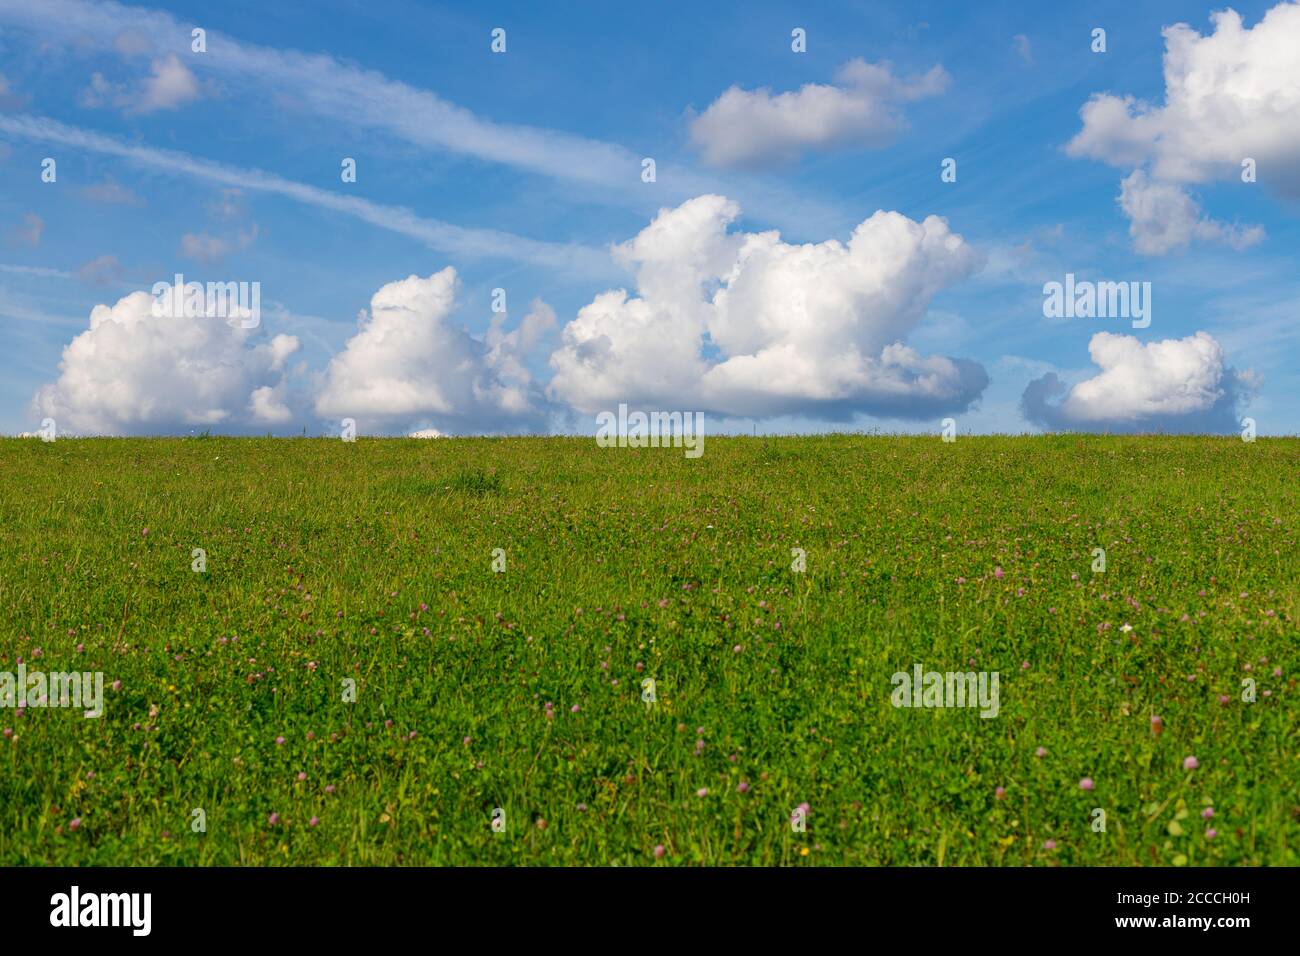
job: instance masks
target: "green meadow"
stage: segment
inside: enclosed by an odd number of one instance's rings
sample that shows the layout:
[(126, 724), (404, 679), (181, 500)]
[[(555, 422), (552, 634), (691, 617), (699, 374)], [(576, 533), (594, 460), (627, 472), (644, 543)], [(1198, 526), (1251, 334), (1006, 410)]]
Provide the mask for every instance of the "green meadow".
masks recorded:
[[(0, 714), (0, 864), (325, 865), (1300, 865), (1300, 635), (1300, 440), (1181, 437), (838, 437), (710, 438), (697, 460), (676, 449), (598, 448), (593, 439), (4, 439), (0, 447), (0, 672), (103, 672), (103, 715), (8, 698)], [(895, 707), (895, 674), (929, 671), (998, 675), (996, 716), (971, 706)]]

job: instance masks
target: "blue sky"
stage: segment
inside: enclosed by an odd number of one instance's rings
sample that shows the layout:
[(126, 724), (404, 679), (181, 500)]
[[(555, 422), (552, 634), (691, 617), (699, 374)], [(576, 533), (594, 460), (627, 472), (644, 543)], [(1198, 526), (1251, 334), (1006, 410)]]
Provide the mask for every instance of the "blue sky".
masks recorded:
[[(4, 338), (0, 433), (34, 430), (48, 414), (68, 433), (331, 432), (349, 415), (371, 433), (594, 432), (596, 412), (618, 405), (707, 411), (713, 429), (937, 431), (950, 415), (963, 433), (1052, 429), (1234, 431), (1248, 414), (1263, 434), (1297, 433), (1300, 211), (1300, 22), (1291, 3), (1235, 3), (1241, 27), (1214, 20), (1206, 3), (1100, 3), (1064, 8), (1034, 3), (628, 4), (220, 3), (119, 7), (90, 0), (0, 1), (0, 321)], [(256, 329), (183, 331), (121, 299), (182, 272), (187, 280), (260, 282), (262, 312)], [(1127, 318), (1045, 318), (1043, 286), (1070, 273), (1082, 280), (1151, 283), (1151, 325), (1134, 329)], [(1079, 111), (1098, 93), (1148, 103), (1085, 120)], [(1181, 23), (1174, 89), (1163, 68), (1169, 26)], [(878, 210), (899, 214), (849, 250), (850, 235)], [(1048, 377), (1047, 402), (1027, 410), (1027, 389)], [(505, 289), (507, 310), (493, 329), (492, 289)], [(1241, 182), (1240, 156), (1258, 159), (1258, 181)], [(356, 159), (356, 183), (340, 180), (342, 158)], [(940, 161), (957, 160), (956, 182), (941, 182)], [(791, 51), (791, 29), (806, 30), (807, 52)], [(206, 52), (191, 50), (192, 27), (206, 30)], [(44, 158), (57, 160), (57, 181), (41, 181)], [(490, 50), (493, 28), (506, 30), (505, 53)], [(1091, 50), (1095, 27), (1106, 29), (1106, 52)], [(655, 159), (655, 182), (643, 182), (642, 158)], [(92, 309), (114, 309), (91, 335)]]

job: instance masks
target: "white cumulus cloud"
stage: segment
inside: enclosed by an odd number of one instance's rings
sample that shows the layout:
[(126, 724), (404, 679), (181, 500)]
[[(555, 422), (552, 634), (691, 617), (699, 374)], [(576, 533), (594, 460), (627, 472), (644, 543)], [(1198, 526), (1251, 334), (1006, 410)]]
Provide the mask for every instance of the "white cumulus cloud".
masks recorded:
[(806, 150), (850, 147), (876, 148), (889, 143), (906, 124), (900, 108), (903, 103), (944, 92), (950, 79), (943, 67), (937, 65), (923, 75), (905, 80), (895, 75), (889, 63), (870, 64), (859, 58), (842, 66), (836, 76), (836, 85), (806, 84), (797, 91), (774, 94), (767, 88), (749, 91), (733, 85), (690, 122), (690, 137), (711, 165), (742, 167), (791, 162)]
[(1122, 201), (1138, 251), (1161, 255), (1197, 239), (1226, 242), (1239, 248), (1263, 237), (1260, 227), (1230, 227), (1205, 218), (1184, 187), (1189, 184), (1241, 180), (1244, 160), (1253, 160), (1257, 182), (1285, 196), (1300, 196), (1300, 60), (1300, 4), (1287, 1), (1274, 6), (1252, 28), (1246, 28), (1239, 13), (1229, 9), (1212, 13), (1213, 32), (1204, 36), (1183, 22), (1164, 29), (1164, 104), (1108, 93), (1094, 95), (1080, 110), (1082, 128), (1065, 147), (1070, 156), (1094, 158), (1116, 166), (1136, 168), (1141, 180), (1126, 179)]
[(879, 211), (856, 228), (847, 244), (836, 240), (798, 245), (783, 242), (777, 232), (728, 232), (740, 208), (727, 198), (708, 194), (661, 212), (638, 236), (615, 249), (616, 258), (636, 270), (637, 296), (620, 289), (599, 294), (563, 329), (561, 345), (552, 356), (551, 396), (587, 413), (615, 408), (621, 402), (662, 409), (685, 408), (738, 418), (798, 414), (843, 421), (858, 413), (914, 418), (967, 408), (987, 386), (987, 373), (975, 362), (921, 354), (904, 343), (937, 292), (972, 273), (979, 266), (980, 256), (936, 216), (917, 223), (898, 213)]
[(459, 282), (455, 268), (448, 267), (427, 277), (414, 276), (384, 285), (372, 298), (369, 313), (362, 313), (360, 330), (330, 362), (315, 404), (318, 415), (334, 418), (353, 417), (361, 429), (388, 431), (434, 428), (440, 432), (532, 431), (542, 426), (546, 406), (525, 365), (526, 354), (554, 321), (554, 314), (546, 304), (537, 301), (515, 330), (505, 333), (502, 319), (495, 320), (482, 340), (450, 321), (456, 311)]
[(1262, 227), (1229, 225), (1205, 216), (1185, 187), (1176, 183), (1152, 182), (1144, 170), (1138, 169), (1121, 182), (1119, 204), (1130, 221), (1130, 233), (1137, 251), (1149, 255), (1160, 255), (1187, 247), (1193, 240), (1223, 243), (1237, 249), (1243, 249), (1260, 241), (1265, 236)]
[(154, 297), (139, 290), (120, 299), (114, 306), (98, 305), (91, 311), (89, 328), (77, 335), (63, 351), (58, 380), (40, 387), (33, 398), (32, 411), (37, 418), (54, 417), (60, 429), (75, 433), (108, 435), (173, 433), (208, 427), (236, 431), (286, 423), (291, 416), (286, 403), (285, 363), (298, 346), (296, 337), (278, 334), (268, 342), (253, 343), (254, 331), (214, 315), (189, 318), (153, 315)]
[(149, 75), (133, 86), (112, 83), (99, 72), (94, 72), (88, 85), (79, 95), (79, 104), (87, 108), (99, 108), (112, 105), (129, 114), (144, 114), (165, 110), (177, 109), (180, 105), (200, 98), (201, 92), (199, 81), (174, 53), (152, 61)]
[(178, 108), (181, 104), (198, 98), (200, 94), (199, 85), (194, 75), (174, 54), (152, 62), (150, 76), (144, 81), (137, 100), (134, 106), (135, 111), (144, 113)]
[(1031, 382), (1021, 398), (1021, 409), (1029, 420), (1053, 430), (1138, 432), (1224, 432), (1236, 429), (1238, 408), (1248, 401), (1256, 382), (1252, 372), (1238, 373), (1227, 366), (1221, 345), (1208, 333), (1201, 331), (1185, 338), (1143, 343), (1135, 337), (1103, 332), (1095, 334), (1089, 342), (1090, 357), (1101, 372), (1067, 389), (1053, 372)]
[(1164, 58), (1165, 104), (1158, 106), (1127, 96), (1096, 94), (1081, 110), (1083, 127), (1066, 148), (1072, 155), (1094, 157), (1115, 165), (1132, 167), (1150, 161), (1155, 178), (1175, 182), (1202, 182), (1239, 176), (1243, 158), (1256, 159), (1262, 180), (1278, 182), (1279, 175), (1292, 177), (1285, 185), (1300, 187), (1300, 65), (1300, 4), (1285, 1), (1272, 8), (1253, 28), (1246, 29), (1239, 14), (1230, 9), (1212, 13), (1214, 32), (1204, 37), (1184, 22), (1164, 29), (1166, 52)]

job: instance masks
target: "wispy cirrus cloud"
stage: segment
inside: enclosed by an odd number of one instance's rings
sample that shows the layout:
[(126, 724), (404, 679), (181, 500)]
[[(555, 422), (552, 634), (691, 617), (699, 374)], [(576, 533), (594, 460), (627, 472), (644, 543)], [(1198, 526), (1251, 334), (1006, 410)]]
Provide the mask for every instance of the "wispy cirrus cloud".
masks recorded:
[(0, 110), (14, 110), (23, 108), (26, 103), (26, 97), (12, 92), (7, 79), (3, 74), (0, 74)]
[[(223, 87), (264, 97), (268, 88), (291, 96), (298, 107), (348, 124), (386, 131), (408, 142), (533, 171), (555, 177), (605, 185), (639, 182), (641, 157), (620, 146), (554, 130), (489, 121), (433, 93), (329, 56), (258, 46), (208, 30), (206, 55), (192, 58), (190, 66), (220, 77)], [(47, 0), (36, 5), (22, 0), (0, 0), (0, 22), (86, 48), (96, 48), (126, 56), (149, 57), (156, 63), (191, 47), (191, 26), (166, 12), (108, 2), (81, 0)], [(166, 90), (174, 94), (177, 84), (170, 82)]]
[(33, 247), (39, 246), (45, 229), (45, 223), (41, 216), (35, 213), (27, 213), (23, 218), (21, 224), (13, 228), (9, 236), (11, 243)]
[(417, 239), (432, 249), (464, 256), (522, 261), (586, 277), (618, 273), (607, 251), (587, 246), (540, 241), (497, 230), (467, 228), (419, 216), (405, 208), (377, 203), (360, 197), (340, 194), (297, 182), (260, 170), (235, 167), (199, 158), (180, 152), (137, 145), (42, 117), (0, 114), (0, 133), (41, 142), (55, 143), (120, 158), (145, 168), (249, 191), (275, 194), (359, 219), (376, 227)]
[(83, 187), (78, 191), (82, 196), (92, 202), (108, 205), (139, 206), (145, 205), (145, 200), (133, 191), (111, 180)]
[[(582, 201), (601, 198), (644, 211), (704, 193), (725, 191), (743, 198), (749, 211), (797, 235), (851, 227), (840, 205), (760, 179), (730, 177), (727, 182), (659, 156), (657, 184), (649, 190), (641, 179), (643, 155), (621, 145), (548, 128), (492, 121), (435, 93), (331, 56), (250, 44), (211, 30), (206, 33), (207, 53), (187, 58), (188, 69), (219, 81), (224, 94), (265, 103), (267, 90), (275, 90), (298, 111), (314, 114), (344, 128), (382, 133), (421, 149), (459, 155), (585, 187)], [(96, 50), (131, 59), (149, 59), (152, 65), (190, 47), (192, 26), (167, 13), (103, 0), (44, 0), (39, 5), (20, 0), (0, 0), (0, 23), (79, 50)]]

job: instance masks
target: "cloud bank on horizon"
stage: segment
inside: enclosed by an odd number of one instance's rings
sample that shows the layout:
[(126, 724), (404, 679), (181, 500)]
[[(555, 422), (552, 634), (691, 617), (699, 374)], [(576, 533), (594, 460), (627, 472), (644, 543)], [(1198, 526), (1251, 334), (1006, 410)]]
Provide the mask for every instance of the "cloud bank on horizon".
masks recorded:
[[(349, 417), (363, 433), (433, 435), (593, 431), (595, 414), (619, 407), (702, 411), (715, 419), (797, 431), (864, 426), (933, 431), (949, 415), (985, 431), (1237, 432), (1247, 408), (1276, 433), (1298, 430), (1295, 242), (1300, 236), (1300, 3), (1283, 0), (1248, 20), (1234, 10), (1213, 12), (1208, 34), (1180, 21), (1154, 29), (1110, 26), (1111, 51), (1089, 50), (1090, 29), (1031, 22), (999, 41), (997, 69), (1016, 77), (1064, 63), (1044, 94), (989, 104), (968, 92), (992, 66), (963, 61), (959, 27), (947, 39), (913, 25), (891, 49), (874, 49), (868, 34), (808, 29), (804, 50), (770, 51), (638, 93), (658, 106), (594, 119), (599, 89), (553, 128), (525, 120), (503, 96), (556, 38), (518, 9), (506, 50), (467, 49), (461, 78), (439, 75), (473, 107), (419, 83), (382, 33), (369, 51), (339, 27), (339, 53), (302, 53), (233, 14), (204, 30), (201, 52), (191, 24), (172, 13), (93, 0), (0, 1), (0, 25), (12, 58), (0, 80), (0, 161), (7, 258), (0, 266), (0, 321), (24, 350), (5, 392), (9, 432), (51, 417), (65, 434), (326, 433)], [(1062, 322), (1042, 309), (1044, 287), (1072, 272), (1104, 285), (1152, 276), (1157, 313), (1149, 329), (1102, 308)], [(255, 324), (205, 303), (187, 314), (160, 314), (153, 289), (186, 267), (214, 281), (254, 280), (277, 291)], [(1042, 179), (995, 183), (982, 154), (1022, 148), (1000, 123), (1035, 132), (1051, 167)], [(1124, 78), (1106, 75), (1117, 39), (1161, 57), (1162, 99), (1123, 94)], [(632, 118), (658, 111), (660, 151), (621, 145)], [(1098, 175), (1096, 163), (1121, 170), (1117, 187)], [(59, 44), (54, 64), (39, 51)]]

